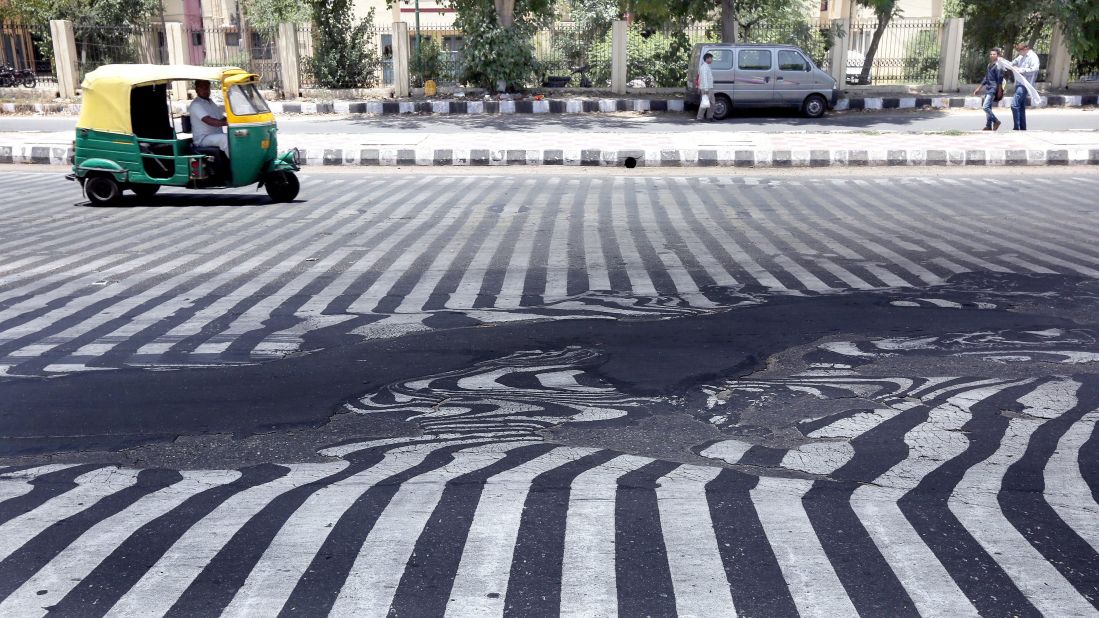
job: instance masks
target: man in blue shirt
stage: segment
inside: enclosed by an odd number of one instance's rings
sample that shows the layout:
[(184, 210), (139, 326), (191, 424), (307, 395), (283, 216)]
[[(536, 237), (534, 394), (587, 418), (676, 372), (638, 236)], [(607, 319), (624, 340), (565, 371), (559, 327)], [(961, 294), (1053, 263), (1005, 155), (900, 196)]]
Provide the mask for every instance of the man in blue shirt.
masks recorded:
[(986, 127), (982, 130), (995, 131), (1000, 127), (1001, 123), (992, 111), (997, 89), (1003, 82), (1003, 71), (998, 65), (1000, 54), (998, 47), (989, 51), (989, 65), (985, 77), (975, 90), (972, 96), (977, 96), (983, 89), (984, 93), (982, 108), (986, 116)]

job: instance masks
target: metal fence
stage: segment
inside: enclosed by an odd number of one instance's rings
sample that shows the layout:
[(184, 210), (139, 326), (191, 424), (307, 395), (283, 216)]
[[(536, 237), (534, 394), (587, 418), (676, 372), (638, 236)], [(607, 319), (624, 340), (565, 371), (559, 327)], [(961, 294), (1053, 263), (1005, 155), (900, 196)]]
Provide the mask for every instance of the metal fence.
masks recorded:
[[(895, 18), (885, 28), (873, 59), (870, 74), (870, 84), (904, 83), (911, 84), (935, 83), (938, 78), (939, 60), (943, 22), (939, 20)], [(863, 69), (866, 54), (870, 47), (877, 25), (876, 20), (853, 21), (845, 39), (848, 46), (848, 76), (856, 74)]]
[(579, 72), (573, 75), (572, 68), (589, 67), (589, 79), (605, 81), (609, 78), (609, 70), (611, 58), (610, 30), (596, 30), (583, 31), (574, 22), (555, 23), (550, 27), (537, 32), (533, 39), (534, 53), (541, 82), (554, 76), (566, 85), (579, 87), (582, 79)]
[(57, 83), (54, 76), (52, 38), (48, 25), (30, 25), (8, 22), (0, 22), (0, 66), (11, 66), (20, 70), (30, 69), (35, 72), (39, 84)]
[[(390, 27), (373, 28), (366, 38), (366, 44), (373, 47), (380, 61), (372, 85), (381, 86), (389, 86), (394, 83), (393, 68), (393, 45)], [(313, 64), (316, 48), (315, 30), (311, 24), (299, 24), (296, 29), (297, 35), (297, 53), (301, 88), (318, 88), (323, 87), (316, 78), (313, 68)]]
[(275, 33), (267, 33), (244, 26), (229, 25), (225, 26), (184, 29), (184, 46), (187, 56), (186, 61), (192, 64), (208, 66), (236, 66), (247, 70), (260, 76), (260, 85), (264, 88), (279, 88), (279, 69), (276, 37)]
[(73, 23), (76, 52), (76, 59), (80, 77), (102, 65), (121, 63), (167, 63), (168, 59), (164, 32), (159, 25), (146, 25), (92, 26)]

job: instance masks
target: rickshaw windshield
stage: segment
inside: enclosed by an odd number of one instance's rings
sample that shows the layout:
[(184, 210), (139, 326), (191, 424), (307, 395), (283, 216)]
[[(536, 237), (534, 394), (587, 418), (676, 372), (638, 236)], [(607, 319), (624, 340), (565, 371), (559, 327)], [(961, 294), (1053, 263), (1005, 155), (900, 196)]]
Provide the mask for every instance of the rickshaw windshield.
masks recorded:
[(269, 108), (255, 84), (250, 83), (248, 84), (240, 84), (231, 86), (228, 91), (229, 104), (233, 114), (239, 116), (247, 116), (270, 112)]

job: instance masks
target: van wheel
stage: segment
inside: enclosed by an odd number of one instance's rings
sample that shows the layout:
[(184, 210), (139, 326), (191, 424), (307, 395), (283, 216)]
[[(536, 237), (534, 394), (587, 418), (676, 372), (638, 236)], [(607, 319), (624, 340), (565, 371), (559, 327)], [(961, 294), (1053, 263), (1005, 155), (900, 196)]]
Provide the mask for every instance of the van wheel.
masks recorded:
[(275, 172), (267, 176), (265, 180), (265, 187), (268, 194), (274, 202), (289, 202), (294, 200), (298, 194), (300, 186), (295, 174), (288, 172)]
[(85, 193), (88, 199), (93, 205), (98, 206), (111, 205), (118, 201), (121, 195), (121, 187), (111, 176), (100, 175), (88, 177), (84, 184)]
[(731, 100), (725, 95), (716, 95), (712, 104), (712, 111), (714, 120), (723, 120), (727, 118), (731, 115)]
[(156, 195), (161, 186), (154, 184), (132, 184), (130, 187), (134, 194), (141, 198), (146, 199), (150, 198)]
[(802, 107), (802, 111), (805, 116), (811, 118), (819, 118), (823, 116), (827, 109), (827, 102), (821, 95), (815, 94), (806, 98)]

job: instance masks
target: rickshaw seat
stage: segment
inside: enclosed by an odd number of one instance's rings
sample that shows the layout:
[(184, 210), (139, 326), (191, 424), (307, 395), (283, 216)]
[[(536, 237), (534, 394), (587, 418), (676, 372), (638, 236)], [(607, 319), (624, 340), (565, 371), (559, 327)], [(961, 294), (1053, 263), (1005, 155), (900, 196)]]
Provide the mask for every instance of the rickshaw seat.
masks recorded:
[[(143, 157), (143, 165), (146, 172), (149, 176), (156, 178), (164, 178), (171, 177), (174, 172), (174, 164), (164, 159), (149, 157)], [(175, 154), (175, 149), (173, 144), (167, 143), (152, 143), (138, 141), (139, 150), (142, 154), (172, 156)]]

